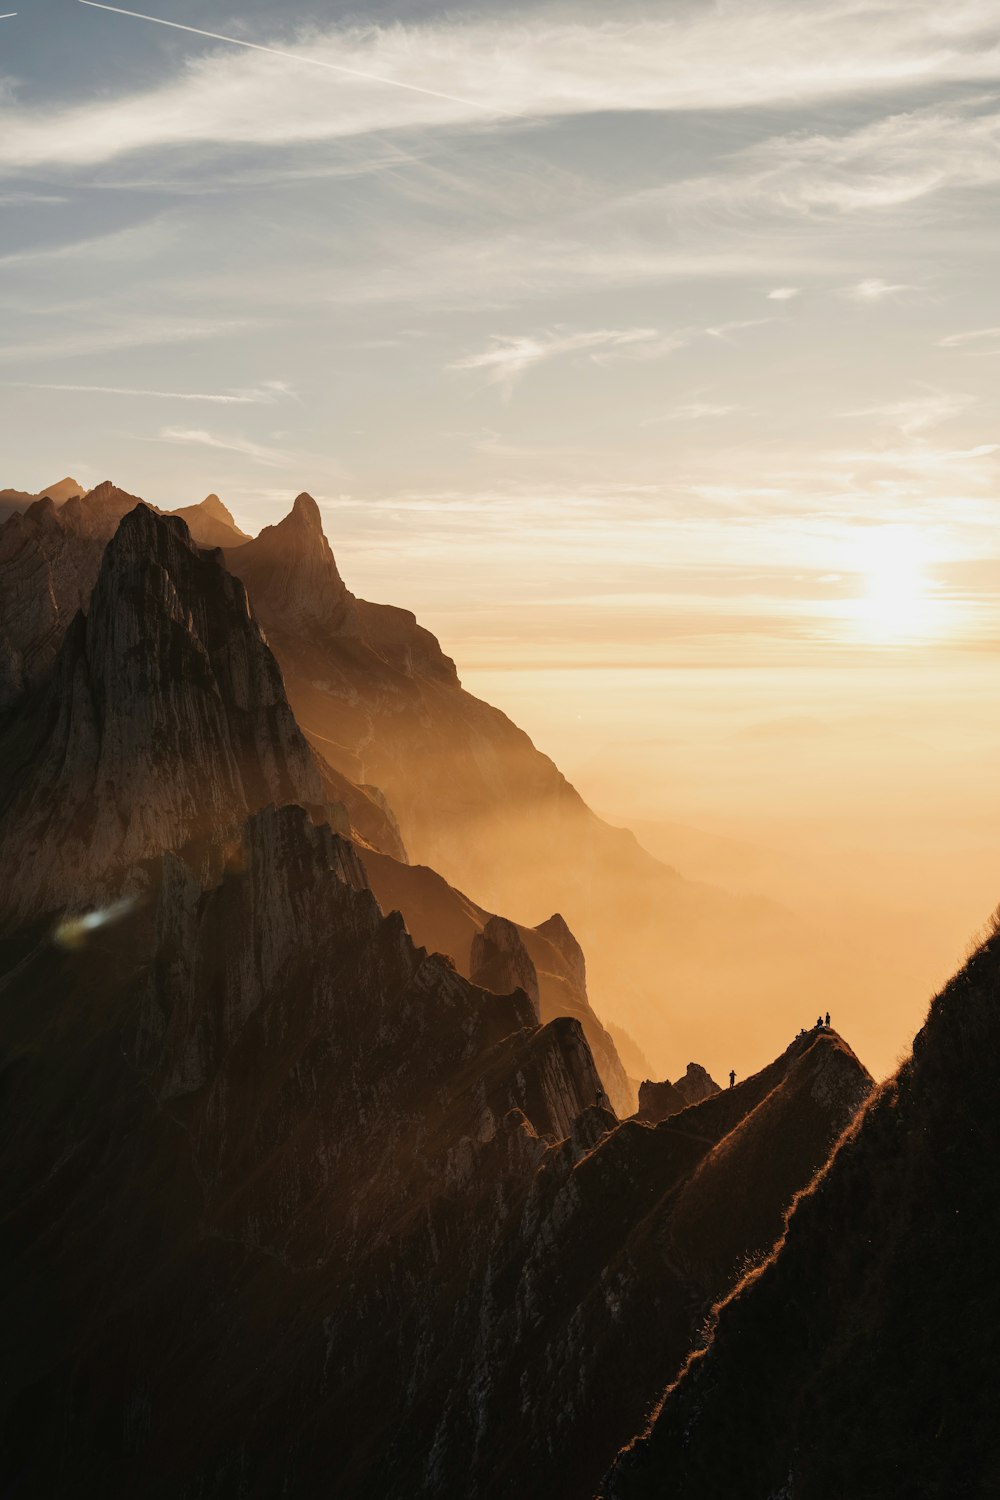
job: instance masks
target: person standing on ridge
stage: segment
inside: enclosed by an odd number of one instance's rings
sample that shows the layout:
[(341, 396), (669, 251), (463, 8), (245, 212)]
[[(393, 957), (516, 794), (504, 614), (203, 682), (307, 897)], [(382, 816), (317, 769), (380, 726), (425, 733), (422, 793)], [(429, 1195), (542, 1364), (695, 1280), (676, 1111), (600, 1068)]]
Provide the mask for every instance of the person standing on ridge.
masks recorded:
[(729, 1074), (730, 1084), (730, 1088), (734, 1088), (735, 1082), (736, 1074), (734, 1069), (731, 1069)]
[(829, 1029), (831, 1023), (829, 1010), (827, 1011), (825, 1017), (825, 1026)]

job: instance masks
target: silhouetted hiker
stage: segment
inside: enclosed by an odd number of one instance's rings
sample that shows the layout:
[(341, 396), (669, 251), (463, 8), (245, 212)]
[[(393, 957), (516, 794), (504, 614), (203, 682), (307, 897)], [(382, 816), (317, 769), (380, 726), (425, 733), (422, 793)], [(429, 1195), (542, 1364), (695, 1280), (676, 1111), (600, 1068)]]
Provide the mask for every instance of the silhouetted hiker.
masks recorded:
[(816, 1029), (822, 1028), (823, 1023), (822, 1016), (818, 1016), (816, 1024)]
[(605, 1109), (611, 1109), (610, 1102), (606, 1093), (603, 1089), (597, 1090), (596, 1103), (597, 1107)]
[(828, 1011), (825, 1016), (825, 1026), (829, 1029), (831, 1022), (830, 1014)]
[(735, 1070), (731, 1070), (729, 1075), (730, 1083), (730, 1088), (734, 1088), (736, 1076)]

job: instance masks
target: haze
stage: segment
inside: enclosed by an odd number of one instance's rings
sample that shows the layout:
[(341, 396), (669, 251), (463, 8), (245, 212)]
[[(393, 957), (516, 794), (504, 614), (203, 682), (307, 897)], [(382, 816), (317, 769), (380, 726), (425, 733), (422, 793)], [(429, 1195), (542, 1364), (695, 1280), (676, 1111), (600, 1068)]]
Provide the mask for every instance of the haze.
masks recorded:
[[(29, 0), (0, 24), (0, 272), (3, 483), (33, 490), (67, 472), (89, 485), (107, 476), (164, 508), (218, 492), (247, 531), (277, 520), (299, 488), (316, 494), (343, 574), (356, 593), (412, 608), (455, 658), (466, 686), (512, 714), (603, 814), (634, 828), (649, 849), (691, 877), (781, 902), (824, 955), (839, 949), (854, 978), (835, 999), (835, 1022), (874, 1073), (888, 1071), (999, 894), (996, 693), (999, 296), (996, 289), (1000, 23), (998, 4), (705, 5), (442, 8), (169, 4), (169, 19), (380, 78), (359, 78), (62, 0)], [(717, 1074), (757, 1067), (782, 1046), (791, 1017), (760, 989), (736, 987), (712, 1016), (686, 1014), (682, 996), (668, 995), (652, 1062), (675, 1075), (691, 1050)], [(817, 996), (803, 990), (801, 1024), (815, 1019)]]

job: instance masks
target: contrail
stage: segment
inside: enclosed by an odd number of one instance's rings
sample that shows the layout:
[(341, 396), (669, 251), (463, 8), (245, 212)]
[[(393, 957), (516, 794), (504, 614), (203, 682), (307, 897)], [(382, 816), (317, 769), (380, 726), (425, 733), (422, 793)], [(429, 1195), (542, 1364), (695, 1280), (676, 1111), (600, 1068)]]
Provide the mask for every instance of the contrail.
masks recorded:
[(315, 66), (342, 74), (443, 100), (492, 114), (504, 113), (481, 103), (427, 88), (325, 61), (232, 37), (225, 36), (190, 26), (92, 0), (79, 0), (79, 3), (110, 12), (144, 20), (213, 40), (219, 41), (276, 56), (302, 64)]
[(0, 20), (5, 19), (17, 17), (18, 13), (14, 12), (12, 13), (8, 13), (0, 14)]

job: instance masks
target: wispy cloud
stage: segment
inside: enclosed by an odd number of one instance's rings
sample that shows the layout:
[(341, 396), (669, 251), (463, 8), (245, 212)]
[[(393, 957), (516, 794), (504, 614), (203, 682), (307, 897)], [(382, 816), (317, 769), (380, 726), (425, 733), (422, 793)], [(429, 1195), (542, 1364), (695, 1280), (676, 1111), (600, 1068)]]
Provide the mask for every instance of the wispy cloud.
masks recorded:
[(906, 398), (881, 405), (851, 410), (842, 414), (847, 417), (874, 418), (888, 423), (908, 437), (942, 424), (965, 411), (976, 402), (977, 397), (962, 393), (929, 392), (925, 395)]
[(916, 289), (912, 285), (903, 283), (890, 283), (880, 278), (868, 278), (844, 288), (844, 295), (851, 300), (866, 303), (877, 302)]
[(794, 287), (779, 287), (768, 291), (766, 295), (768, 300), (777, 301), (788, 301), (796, 298), (801, 295), (801, 289)]
[(283, 397), (295, 397), (291, 389), (285, 382), (265, 382), (259, 387), (232, 392), (216, 393), (168, 391), (133, 387), (109, 386), (86, 384), (17, 382), (19, 389), (60, 392), (82, 393), (234, 405), (272, 405)]
[(107, 326), (81, 327), (0, 346), (0, 359), (21, 361), (75, 357), (148, 346), (179, 344), (210, 339), (245, 330), (253, 324), (247, 319), (194, 319), (134, 315)]
[(967, 331), (946, 336), (939, 340), (940, 346), (946, 348), (964, 347), (968, 345), (986, 341), (993, 342), (1000, 342), (1000, 325)]
[(235, 436), (221, 437), (204, 430), (175, 427), (164, 427), (159, 434), (160, 441), (199, 446), (234, 453), (247, 458), (259, 465), (276, 468), (290, 466), (294, 460), (289, 453)]
[(482, 370), (509, 395), (515, 383), (526, 371), (546, 361), (569, 354), (585, 352), (616, 350), (660, 341), (661, 337), (654, 328), (635, 328), (622, 330), (601, 329), (572, 332), (551, 332), (543, 335), (496, 336), (486, 350), (465, 356), (453, 362), (448, 368), (459, 370)]
[[(992, 0), (966, 0), (943, 20), (940, 5), (924, 0), (900, 7), (864, 0), (846, 6), (824, 0), (807, 8), (790, 0), (739, 8), (698, 7), (665, 17), (568, 21), (555, 10), (511, 16), (302, 31), (292, 40), (262, 30), (250, 51), (228, 45), (191, 61), (178, 77), (151, 91), (60, 109), (3, 111), (0, 163), (23, 168), (54, 162), (92, 164), (151, 147), (246, 143), (285, 145), (409, 127), (480, 125), (485, 111), (528, 118), (616, 111), (727, 109), (858, 96), (917, 84), (996, 79), (1000, 74), (1000, 51), (990, 43), (996, 17)], [(136, 24), (124, 17), (93, 16), (94, 26), (104, 30)], [(344, 83), (324, 77), (324, 68), (356, 75)], [(267, 55), (270, 50), (296, 53), (292, 60)]]
[(647, 418), (640, 425), (645, 427), (670, 422), (695, 422), (727, 416), (741, 409), (737, 404), (722, 404), (700, 401), (693, 401), (680, 404), (658, 417)]

